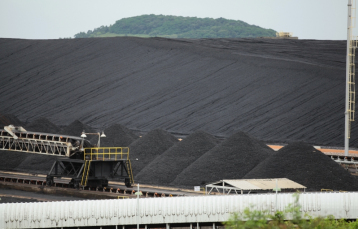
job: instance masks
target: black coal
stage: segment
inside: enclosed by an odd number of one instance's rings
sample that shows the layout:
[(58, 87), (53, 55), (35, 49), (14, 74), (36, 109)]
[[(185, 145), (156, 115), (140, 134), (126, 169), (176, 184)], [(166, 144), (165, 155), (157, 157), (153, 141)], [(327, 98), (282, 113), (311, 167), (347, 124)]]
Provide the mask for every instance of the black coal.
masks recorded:
[(256, 166), (258, 164), (271, 155), (275, 153), (273, 150), (261, 142), (253, 138), (242, 132), (238, 132), (227, 139), (206, 153), (181, 172), (172, 183), (174, 186), (193, 186), (200, 185), (225, 179), (240, 179)]
[[(302, 141), (316, 145), (343, 146), (346, 41), (263, 39), (180, 39), (119, 37), (113, 38), (44, 40), (0, 39), (0, 113), (11, 113), (17, 116), (23, 121), (31, 121), (39, 117), (46, 117), (58, 125), (65, 125), (77, 119), (97, 129), (119, 123), (131, 129), (150, 130), (160, 128), (173, 132), (187, 134), (199, 130), (203, 130), (213, 135), (228, 137), (240, 130), (266, 141), (277, 142)], [(353, 122), (351, 142), (353, 146), (358, 143), (358, 126)], [(70, 134), (78, 137), (82, 129)]]
[(129, 147), (130, 149), (130, 157), (132, 168), (133, 173), (135, 177), (144, 167), (146, 167), (152, 161), (163, 153), (168, 149), (174, 145), (178, 140), (172, 135), (166, 131), (161, 129), (157, 129), (147, 133), (147, 134), (133, 142)]
[[(181, 172), (217, 144), (218, 140), (212, 136), (203, 132), (199, 131), (190, 135), (183, 140), (172, 147), (156, 158), (136, 175), (136, 181), (141, 182), (159, 185), (167, 185), (171, 183)], [(186, 178), (191, 180), (191, 177)]]
[(353, 176), (337, 163), (321, 152), (313, 147), (305, 143), (299, 142), (297, 143), (292, 143), (282, 148), (275, 154), (263, 161), (247, 174), (243, 177), (246, 179), (273, 178), (287, 178), (307, 187), (307, 190), (312, 191), (319, 191), (322, 189), (328, 189), (350, 191), (358, 191), (358, 179)]
[(33, 121), (29, 123), (24, 126), (27, 131), (39, 132), (46, 133), (50, 133), (57, 134), (61, 132), (61, 129), (57, 126), (51, 122), (47, 119), (43, 117), (39, 118), (38, 118)]
[(104, 132), (106, 136), (105, 138), (101, 138), (101, 147), (127, 147), (134, 141), (139, 137), (132, 132), (132, 131), (125, 127), (119, 124), (114, 124), (104, 130)]

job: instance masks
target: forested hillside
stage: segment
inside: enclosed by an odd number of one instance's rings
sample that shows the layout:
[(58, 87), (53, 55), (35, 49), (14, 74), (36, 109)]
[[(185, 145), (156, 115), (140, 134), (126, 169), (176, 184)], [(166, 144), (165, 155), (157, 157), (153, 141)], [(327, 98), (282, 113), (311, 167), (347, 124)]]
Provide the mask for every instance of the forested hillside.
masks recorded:
[(239, 20), (230, 20), (222, 18), (215, 19), (211, 18), (182, 17), (178, 16), (173, 16), (155, 15), (151, 14), (121, 19), (114, 24), (109, 26), (102, 26), (86, 32), (88, 33), (83, 32), (73, 35), (77, 38), (103, 37), (124, 36), (155, 37), (180, 38), (237, 38), (260, 37), (274, 37), (276, 32), (271, 29), (265, 29), (255, 25), (249, 25), (249, 24)]

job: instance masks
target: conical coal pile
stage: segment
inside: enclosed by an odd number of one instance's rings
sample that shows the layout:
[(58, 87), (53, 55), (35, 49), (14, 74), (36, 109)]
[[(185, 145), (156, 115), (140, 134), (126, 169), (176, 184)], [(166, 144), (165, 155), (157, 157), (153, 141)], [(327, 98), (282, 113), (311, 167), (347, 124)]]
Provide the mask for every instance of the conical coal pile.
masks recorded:
[(132, 168), (133, 173), (135, 177), (144, 167), (150, 164), (150, 162), (163, 153), (168, 149), (174, 145), (179, 140), (172, 135), (166, 131), (161, 129), (157, 129), (149, 132), (147, 134), (133, 142), (129, 147), (130, 149), (130, 157)]
[(61, 132), (61, 129), (57, 126), (51, 122), (47, 119), (43, 117), (41, 118), (39, 118), (25, 125), (25, 129), (28, 131), (37, 132), (48, 133), (57, 134)]
[(307, 187), (307, 190), (312, 191), (319, 191), (322, 189), (326, 189), (350, 191), (358, 191), (358, 183), (356, 178), (354, 177), (340, 165), (318, 150), (308, 144), (299, 142), (300, 143), (292, 143), (282, 148), (274, 155), (268, 158), (243, 177), (246, 179), (275, 178), (287, 178)]
[(87, 133), (92, 133), (96, 131), (91, 127), (83, 123), (78, 120), (76, 120), (67, 126), (62, 130), (62, 134), (71, 136), (75, 136), (80, 137), (82, 132), (84, 131)]
[(5, 151), (1, 150), (0, 153), (1, 157), (0, 164), (0, 170), (16, 170), (17, 166), (19, 166), (25, 159), (31, 155), (28, 153), (12, 151)]
[(182, 171), (199, 158), (205, 153), (216, 145), (218, 141), (217, 139), (210, 135), (201, 131), (199, 131), (190, 135), (183, 140), (172, 147), (159, 156), (154, 159), (150, 164), (140, 171), (140, 173), (134, 178), (139, 182), (161, 185), (167, 185), (171, 183)]
[(179, 174), (172, 184), (176, 186), (195, 186), (217, 181), (223, 179), (240, 179), (250, 171), (257, 165), (269, 156), (275, 153), (273, 150), (261, 142), (249, 136), (242, 132), (240, 132), (233, 135), (206, 153), (194, 162)]
[(59, 156), (44, 155), (28, 153), (24, 153), (22, 154), (27, 154), (21, 162), (16, 168), (17, 171), (21, 171), (35, 173), (40, 173), (45, 174), (49, 172), (52, 166), (58, 157)]
[(106, 137), (100, 139), (101, 142), (100, 145), (102, 147), (127, 147), (134, 141), (139, 137), (132, 132), (132, 131), (125, 127), (119, 124), (114, 124), (104, 130)]
[(4, 126), (12, 125), (17, 126), (22, 126), (25, 124), (19, 120), (15, 115), (9, 114), (1, 114), (0, 112), (0, 129), (3, 129)]

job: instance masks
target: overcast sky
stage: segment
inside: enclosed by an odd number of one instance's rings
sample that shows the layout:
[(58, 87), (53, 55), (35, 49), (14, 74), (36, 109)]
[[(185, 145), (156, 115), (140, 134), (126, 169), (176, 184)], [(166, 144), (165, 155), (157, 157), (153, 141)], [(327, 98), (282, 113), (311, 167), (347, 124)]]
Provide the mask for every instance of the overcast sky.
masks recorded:
[[(348, 0), (125, 0), (0, 0), (0, 37), (5, 38), (50, 39), (57, 39), (61, 37), (73, 37), (76, 33), (83, 32), (105, 25), (109, 26), (119, 19), (147, 14), (157, 14), (181, 16), (218, 18), (222, 17), (228, 19), (241, 20), (265, 28), (269, 28), (279, 31), (291, 32), (301, 39), (342, 40), (347, 39), (347, 6)], [(353, 34), (358, 34), (358, 28)]]

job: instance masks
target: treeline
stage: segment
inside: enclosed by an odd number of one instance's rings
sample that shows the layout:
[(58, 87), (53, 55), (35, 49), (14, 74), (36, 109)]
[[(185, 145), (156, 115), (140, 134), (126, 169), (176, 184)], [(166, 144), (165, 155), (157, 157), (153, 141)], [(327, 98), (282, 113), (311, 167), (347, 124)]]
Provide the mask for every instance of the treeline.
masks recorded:
[(249, 24), (239, 20), (230, 20), (222, 18), (215, 19), (211, 18), (182, 17), (178, 16), (173, 16), (155, 15), (151, 14), (121, 19), (114, 24), (109, 26), (103, 26), (86, 32), (82, 32), (75, 34), (75, 38), (105, 37), (116, 36), (130, 36), (153, 37), (184, 38), (239, 38), (262, 37), (272, 37), (276, 36), (276, 31), (269, 29), (265, 29), (255, 25), (249, 25)]

